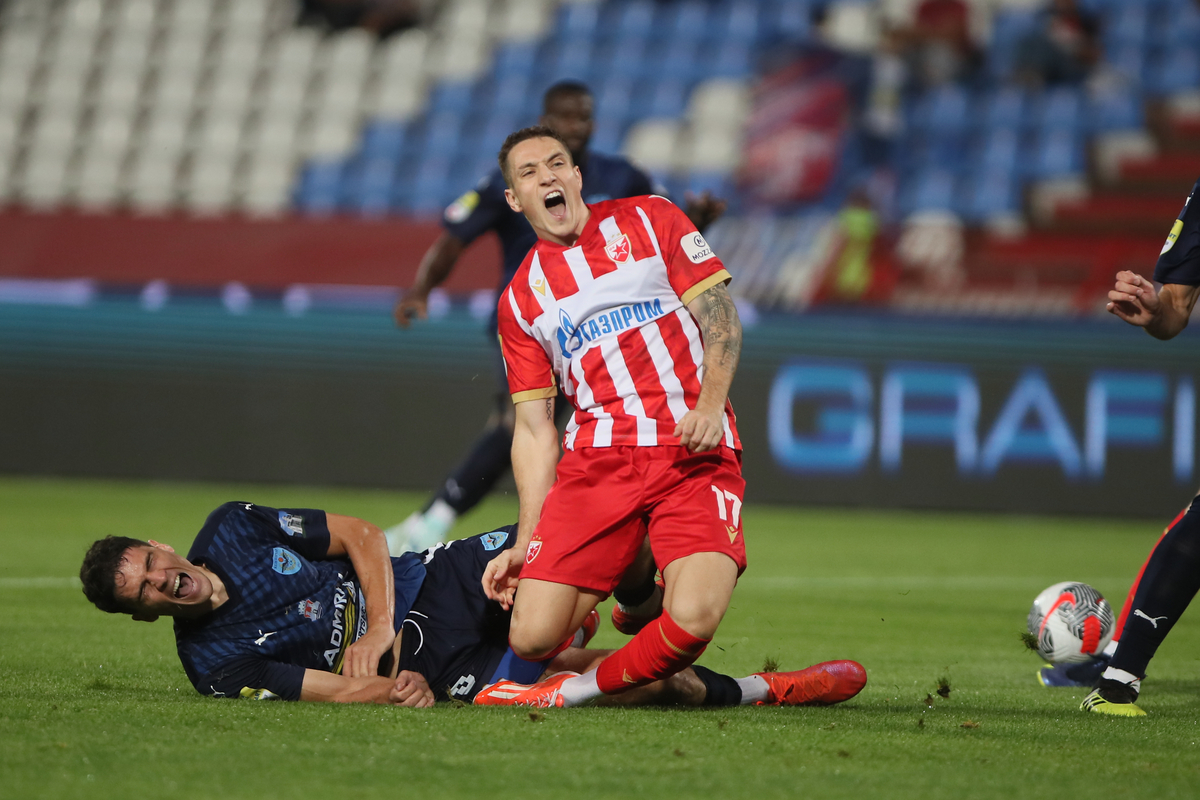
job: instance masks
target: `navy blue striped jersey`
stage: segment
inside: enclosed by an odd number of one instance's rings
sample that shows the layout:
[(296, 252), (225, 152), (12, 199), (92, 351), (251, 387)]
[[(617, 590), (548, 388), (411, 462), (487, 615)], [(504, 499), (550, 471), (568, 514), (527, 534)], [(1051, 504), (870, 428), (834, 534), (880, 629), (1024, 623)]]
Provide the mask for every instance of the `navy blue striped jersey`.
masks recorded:
[[(189, 552), (187, 560), (212, 570), (223, 582), (230, 598), (213, 612), (197, 619), (175, 619), (177, 652), (190, 680), (199, 692), (212, 696), (299, 699), (305, 669), (339, 672), (346, 647), (366, 632), (365, 599), (349, 559), (326, 559), (331, 540), (324, 511), (308, 509), (278, 509), (242, 502), (224, 503), (209, 516)], [(416, 553), (391, 559), (395, 577), (395, 624), (398, 631), (425, 578), (425, 567)]]
[(1164, 284), (1175, 284), (1193, 286), (1200, 285), (1200, 208), (1190, 205), (1200, 185), (1199, 179), (1189, 195), (1163, 246), (1155, 268), (1154, 281)]
[[(446, 231), (467, 244), (489, 231), (495, 231), (500, 238), (503, 260), (503, 274), (498, 288), (503, 291), (538, 238), (524, 216), (509, 207), (505, 198), (505, 181), (498, 167), (480, 181), (476, 188), (461, 196), (445, 210), (443, 222)], [(586, 203), (592, 204), (606, 200), (653, 194), (666, 196), (665, 190), (625, 158), (588, 151), (585, 161), (580, 165), (583, 181), (582, 194)], [(493, 315), (492, 326), (494, 331), (495, 320)]]

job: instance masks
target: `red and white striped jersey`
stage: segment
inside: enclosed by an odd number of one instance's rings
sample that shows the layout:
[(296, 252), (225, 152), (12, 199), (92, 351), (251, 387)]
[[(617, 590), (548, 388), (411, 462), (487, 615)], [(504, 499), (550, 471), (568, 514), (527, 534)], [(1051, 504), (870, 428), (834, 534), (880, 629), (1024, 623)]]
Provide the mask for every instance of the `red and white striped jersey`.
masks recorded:
[[(703, 345), (701, 331), (685, 305), (709, 288), (729, 280), (731, 276), (684, 213), (664, 197), (644, 196), (591, 204), (591, 216), (574, 247), (566, 247), (539, 239), (499, 299), (499, 332), (513, 402), (553, 397), (558, 385), (577, 409), (568, 425), (563, 446), (570, 450), (583, 447), (679, 445), (673, 430), (686, 412), (697, 405), (703, 374)], [(732, 408), (727, 400), (725, 412), (725, 445), (740, 450)]]

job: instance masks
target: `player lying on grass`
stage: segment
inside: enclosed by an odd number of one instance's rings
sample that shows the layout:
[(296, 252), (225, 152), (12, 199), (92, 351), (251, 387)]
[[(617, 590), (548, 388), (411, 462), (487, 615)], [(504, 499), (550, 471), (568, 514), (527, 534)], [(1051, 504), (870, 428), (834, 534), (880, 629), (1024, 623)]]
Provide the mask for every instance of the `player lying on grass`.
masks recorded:
[[(1176, 518), (1153, 549), (1125, 603), (1117, 629), (1119, 641), (1094, 690), (1084, 699), (1081, 708), (1092, 712), (1123, 716), (1140, 716), (1146, 713), (1135, 704), (1151, 658), (1200, 588), (1200, 507), (1194, 502)], [(1131, 271), (1119, 272), (1107, 306), (1108, 312), (1162, 340), (1172, 339), (1186, 327), (1200, 292), (1200, 208), (1190, 206), (1200, 186), (1197, 180), (1162, 249), (1151, 281)], [(1155, 281), (1163, 286), (1157, 291)]]
[[(135, 620), (153, 621), (160, 616), (174, 617), (178, 653), (189, 679), (200, 693), (219, 697), (385, 703), (419, 708), (452, 698), (470, 702), (485, 683), (509, 679), (530, 682), (550, 671), (592, 669), (609, 651), (580, 649), (599, 621), (594, 615), (587, 634), (580, 632), (549, 658), (533, 663), (516, 658), (507, 645), (510, 614), (484, 596), (480, 580), (490, 557), (515, 543), (514, 525), (424, 552), (390, 559), (382, 530), (361, 520), (308, 509), (277, 509), (246, 503), (226, 503), (210, 515), (185, 559), (163, 544), (111, 536), (92, 545), (80, 573), (86, 597), (103, 611), (131, 614)], [(854, 662), (839, 660), (797, 672), (754, 675), (738, 680), (698, 667), (620, 698), (620, 702), (731, 705), (748, 703), (824, 705), (853, 697), (865, 683), (865, 672)]]

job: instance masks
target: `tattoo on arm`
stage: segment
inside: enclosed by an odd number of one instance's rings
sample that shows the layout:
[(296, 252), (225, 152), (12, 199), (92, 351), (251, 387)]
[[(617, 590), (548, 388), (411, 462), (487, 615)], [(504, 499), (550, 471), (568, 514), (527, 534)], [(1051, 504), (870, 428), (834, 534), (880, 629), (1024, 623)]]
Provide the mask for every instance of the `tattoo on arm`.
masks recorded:
[(550, 398), (546, 400), (546, 416), (547, 420), (554, 420), (554, 398)]
[(736, 308), (726, 285), (721, 283), (705, 291), (697, 299), (701, 300), (698, 317), (703, 337), (705, 349), (714, 348), (718, 357), (716, 363), (727, 369), (734, 370), (739, 362), (742, 343), (742, 331)]

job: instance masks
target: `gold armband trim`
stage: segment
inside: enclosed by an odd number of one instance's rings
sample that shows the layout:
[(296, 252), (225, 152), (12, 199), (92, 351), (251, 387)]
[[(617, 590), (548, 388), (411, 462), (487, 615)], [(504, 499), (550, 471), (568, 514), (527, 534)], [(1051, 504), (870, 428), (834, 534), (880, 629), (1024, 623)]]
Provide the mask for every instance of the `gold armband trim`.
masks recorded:
[(529, 390), (515, 393), (511, 395), (512, 401), (514, 404), (536, 400), (552, 398), (556, 396), (558, 391), (555, 386), (545, 388)]
[(681, 300), (685, 306), (701, 294), (711, 288), (719, 284), (729, 282), (733, 276), (725, 269), (722, 269), (717, 272), (702, 280), (683, 293)]

